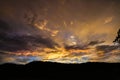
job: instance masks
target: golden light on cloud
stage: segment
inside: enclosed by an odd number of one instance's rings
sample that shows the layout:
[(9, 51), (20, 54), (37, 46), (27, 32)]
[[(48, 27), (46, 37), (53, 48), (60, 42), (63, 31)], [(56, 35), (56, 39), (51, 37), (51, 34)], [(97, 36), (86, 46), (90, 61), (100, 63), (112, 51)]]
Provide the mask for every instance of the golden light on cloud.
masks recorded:
[(112, 22), (113, 18), (114, 17), (110, 17), (106, 18), (106, 19), (104, 23), (105, 24)]

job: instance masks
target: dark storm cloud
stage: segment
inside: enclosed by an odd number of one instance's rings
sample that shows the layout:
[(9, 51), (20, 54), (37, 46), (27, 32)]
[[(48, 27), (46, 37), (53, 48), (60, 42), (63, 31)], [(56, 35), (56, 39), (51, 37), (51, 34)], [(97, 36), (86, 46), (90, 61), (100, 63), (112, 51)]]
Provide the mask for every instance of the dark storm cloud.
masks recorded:
[(75, 46), (65, 46), (66, 51), (67, 50), (74, 49), (85, 49), (86, 47), (81, 46), (77, 45)]
[(35, 36), (18, 36), (10, 38), (11, 37), (3, 36), (0, 40), (0, 45), (1, 43), (0, 48), (2, 50), (12, 51), (25, 50), (29, 49), (28, 50), (30, 49), (31, 50), (37, 47), (45, 47), (54, 48), (55, 45), (57, 45), (55, 42), (48, 38), (44, 39), (45, 38), (41, 38), (41, 36), (33, 37)]
[(92, 41), (87, 45), (89, 46), (93, 46), (99, 44), (106, 42), (104, 41)]
[[(13, 50), (19, 49), (21, 45), (21, 49), (23, 45), (23, 49), (24, 48), (23, 43), (22, 43), (18, 40), (11, 38), (13, 37), (8, 35), (11, 33), (9, 32), (13, 30), (12, 29), (9, 25), (9, 24), (2, 20), (0, 20), (0, 50), (11, 50), (15, 49)], [(18, 44), (18, 46), (15, 45)], [(22, 44), (19, 44), (20, 43)], [(16, 49), (15, 48), (16, 46)]]
[[(7, 51), (5, 52), (10, 51), (14, 51), (25, 50), (29, 49), (32, 50), (39, 46), (40, 47), (45, 47), (54, 48), (55, 45), (57, 45), (52, 39), (48, 38), (43, 38), (43, 36), (37, 35), (38, 36), (31, 34), (33, 35), (27, 36), (29, 35), (25, 35), (19, 36), (21, 35), (17, 34), (17, 31), (13, 31), (12, 28), (14, 27), (10, 27), (9, 24), (2, 20), (0, 20), (0, 51), (4, 52)], [(36, 31), (37, 29), (38, 28), (34, 29)]]
[(119, 46), (111, 45), (100, 45), (102, 46), (97, 46), (96, 49), (98, 51), (103, 51), (105, 53), (112, 52), (110, 51), (116, 50), (120, 47)]
[[(29, 42), (29, 43), (33, 43), (33, 47), (34, 45), (42, 44), (43, 46), (45, 46), (45, 47), (54, 48), (55, 45), (57, 45), (57, 43), (54, 42), (52, 39), (49, 38), (42, 38), (42, 36), (35, 36), (35, 37), (34, 36), (29, 36), (28, 38), (25, 36), (25, 40), (24, 41), (26, 41), (28, 43)], [(29, 40), (29, 41), (28, 41)], [(42, 46), (41, 46), (42, 47)]]
[(2, 32), (6, 32), (10, 30), (11, 30), (10, 26), (5, 22), (2, 20), (0, 20), (0, 34)]
[(16, 37), (11, 38), (5, 35), (6, 36), (0, 36), (1, 37), (0, 42), (1, 46), (0, 44), (0, 50), (11, 51), (22, 50), (23, 48), (23, 51), (26, 47), (26, 46), (25, 42), (20, 39), (19, 39)]

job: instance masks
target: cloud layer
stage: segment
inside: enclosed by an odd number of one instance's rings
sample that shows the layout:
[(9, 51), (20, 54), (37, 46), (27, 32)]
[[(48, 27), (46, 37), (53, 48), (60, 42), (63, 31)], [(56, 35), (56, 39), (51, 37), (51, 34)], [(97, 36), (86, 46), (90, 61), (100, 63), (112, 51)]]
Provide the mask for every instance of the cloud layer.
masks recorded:
[(69, 63), (78, 63), (91, 61), (90, 62), (98, 61), (96, 62), (119, 62), (119, 51), (120, 53), (119, 45), (114, 45), (113, 42), (117, 34), (117, 32), (120, 27), (119, 28), (120, 14), (119, 16), (120, 10), (119, 12), (120, 4), (119, 6), (120, 1), (118, 0), (91, 0), (93, 1), (85, 0), (76, 0), (78, 1), (70, 0), (38, 0), (34, 1), (24, 0), (16, 0), (18, 1), (12, 0), (13, 1), (6, 0), (2, 0), (0, 4), (0, 61), (3, 62), (9, 62), (9, 61), (17, 63), (27, 63), (31, 61), (37, 60), (48, 61), (58, 62)]

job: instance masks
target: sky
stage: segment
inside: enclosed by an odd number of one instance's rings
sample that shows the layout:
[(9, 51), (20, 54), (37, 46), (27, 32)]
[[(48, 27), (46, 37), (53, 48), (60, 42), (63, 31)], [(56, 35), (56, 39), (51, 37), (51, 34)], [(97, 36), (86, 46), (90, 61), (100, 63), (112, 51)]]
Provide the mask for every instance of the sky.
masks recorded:
[(69, 63), (74, 63), (95, 62), (119, 62), (120, 53), (120, 49), (119, 44), (114, 44), (113, 42), (117, 35), (117, 32), (120, 28), (120, 23), (119, 25), (120, 19), (120, 1), (118, 0), (16, 0), (1, 0), (0, 3), (0, 58), (0, 63), (6, 63), (11, 62), (13, 63), (24, 64), (28, 63), (32, 61), (48, 61), (52, 62)]

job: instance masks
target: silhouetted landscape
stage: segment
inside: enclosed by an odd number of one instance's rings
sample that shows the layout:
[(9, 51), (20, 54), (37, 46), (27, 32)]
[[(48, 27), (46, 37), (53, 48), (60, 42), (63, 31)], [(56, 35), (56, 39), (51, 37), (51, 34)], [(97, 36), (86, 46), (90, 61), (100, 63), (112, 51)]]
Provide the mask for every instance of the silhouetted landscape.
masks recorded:
[[(6, 79), (6, 78), (11, 79), (21, 79), (21, 80), (25, 79), (25, 80), (29, 78), (30, 79), (36, 80), (37, 79), (51, 79), (72, 78), (78, 78), (80, 79), (84, 77), (82, 76), (87, 76), (83, 78), (87, 78), (88, 75), (91, 78), (95, 76), (100, 78), (102, 77), (106, 77), (104, 76), (109, 75), (109, 77), (114, 78), (116, 80), (119, 76), (120, 69), (118, 68), (120, 68), (120, 64), (117, 64), (113, 63), (115, 64), (103, 63), (91, 63), (75, 64), (63, 64), (59, 63), (45, 62), (36, 61), (25, 65), (20, 65), (8, 63), (1, 65), (0, 66), (0, 71), (1, 75), (8, 76), (6, 77), (5, 77), (1, 76)], [(91, 76), (92, 75), (94, 76)]]

